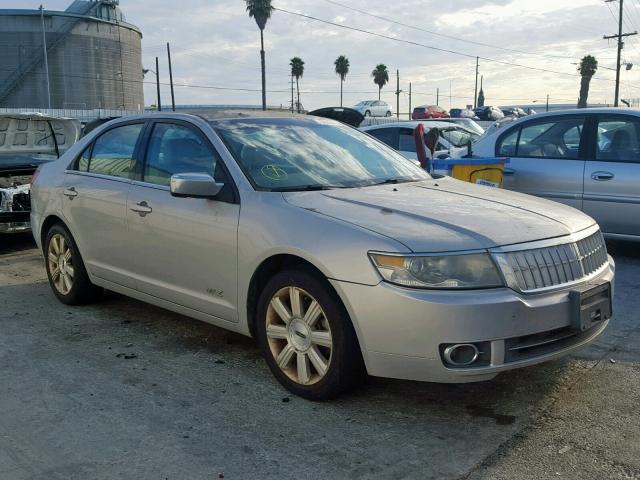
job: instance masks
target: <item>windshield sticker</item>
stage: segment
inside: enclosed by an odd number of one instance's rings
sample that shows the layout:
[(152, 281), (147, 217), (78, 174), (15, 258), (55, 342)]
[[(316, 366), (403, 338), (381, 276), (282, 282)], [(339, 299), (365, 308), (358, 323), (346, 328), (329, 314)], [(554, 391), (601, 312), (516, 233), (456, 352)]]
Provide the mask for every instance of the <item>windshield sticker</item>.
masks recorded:
[(288, 175), (282, 168), (276, 165), (266, 165), (261, 168), (261, 172), (263, 176), (271, 180), (275, 181), (279, 181), (287, 179)]

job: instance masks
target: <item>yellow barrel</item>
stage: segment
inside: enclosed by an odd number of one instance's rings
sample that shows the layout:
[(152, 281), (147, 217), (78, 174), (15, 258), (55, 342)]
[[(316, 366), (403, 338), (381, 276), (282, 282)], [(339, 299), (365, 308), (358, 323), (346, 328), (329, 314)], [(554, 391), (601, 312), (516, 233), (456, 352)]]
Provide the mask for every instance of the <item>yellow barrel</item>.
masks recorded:
[(503, 182), (504, 168), (505, 159), (495, 158), (463, 158), (461, 159), (447, 159), (441, 162), (445, 164), (450, 176), (459, 180), (482, 185), (497, 187), (501, 187)]

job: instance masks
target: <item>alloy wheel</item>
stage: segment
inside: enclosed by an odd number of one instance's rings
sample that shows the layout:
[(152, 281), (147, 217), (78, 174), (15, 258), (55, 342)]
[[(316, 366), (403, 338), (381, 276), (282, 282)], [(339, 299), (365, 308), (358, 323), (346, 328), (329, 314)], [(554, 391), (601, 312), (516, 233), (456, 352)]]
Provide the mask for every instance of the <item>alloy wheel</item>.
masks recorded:
[(323, 310), (318, 301), (305, 291), (297, 287), (289, 286), (280, 289), (274, 294), (269, 303), (266, 314), (266, 335), (270, 351), (276, 363), (282, 372), (295, 382), (301, 385), (311, 385), (321, 380), (329, 369), (333, 347), (333, 341), (330, 327)]
[(62, 234), (54, 234), (50, 240), (48, 250), (48, 265), (52, 283), (58, 292), (63, 295), (68, 295), (73, 286), (74, 278), (74, 268), (72, 262), (72, 253), (70, 244)]

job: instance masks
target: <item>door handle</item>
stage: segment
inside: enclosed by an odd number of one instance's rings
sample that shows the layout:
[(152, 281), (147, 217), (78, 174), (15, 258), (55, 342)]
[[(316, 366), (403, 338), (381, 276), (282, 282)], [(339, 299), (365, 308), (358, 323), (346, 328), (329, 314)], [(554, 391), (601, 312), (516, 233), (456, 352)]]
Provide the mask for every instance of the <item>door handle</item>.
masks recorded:
[(141, 217), (143, 217), (150, 213), (152, 213), (152, 208), (148, 205), (146, 201), (138, 202), (135, 206), (131, 207), (131, 210), (138, 213)]
[(602, 171), (596, 171), (591, 174), (591, 178), (594, 180), (599, 181), (605, 181), (610, 180), (614, 178), (614, 174), (610, 172)]
[(503, 175), (511, 175), (515, 174), (515, 170), (510, 168), (504, 168), (503, 171)]
[(66, 189), (65, 189), (63, 193), (66, 196), (71, 200), (78, 195), (77, 191), (76, 191), (75, 187), (70, 187)]

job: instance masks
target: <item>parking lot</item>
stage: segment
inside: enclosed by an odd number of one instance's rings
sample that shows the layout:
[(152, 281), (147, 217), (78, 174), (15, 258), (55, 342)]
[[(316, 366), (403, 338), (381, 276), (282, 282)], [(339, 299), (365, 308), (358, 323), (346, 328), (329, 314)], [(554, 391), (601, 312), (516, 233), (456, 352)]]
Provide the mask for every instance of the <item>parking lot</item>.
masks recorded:
[(364, 388), (330, 403), (314, 403), (289, 395), (272, 377), (252, 340), (113, 293), (96, 305), (70, 308), (57, 301), (47, 285), (43, 262), (28, 234), (0, 239), (0, 478), (4, 480), (39, 479), (81, 479), (346, 478), (443, 479), (640, 478), (640, 257), (637, 246), (626, 244), (609, 245), (617, 263), (615, 319), (599, 342), (571, 358), (501, 375), (492, 381), (477, 384), (449, 385), (371, 379)]

